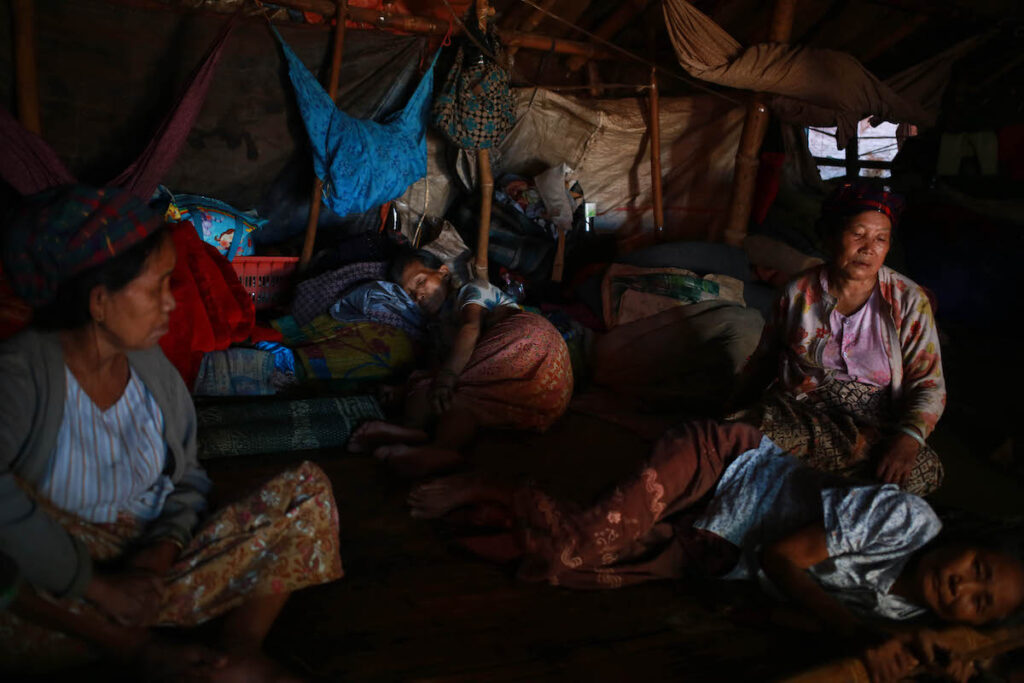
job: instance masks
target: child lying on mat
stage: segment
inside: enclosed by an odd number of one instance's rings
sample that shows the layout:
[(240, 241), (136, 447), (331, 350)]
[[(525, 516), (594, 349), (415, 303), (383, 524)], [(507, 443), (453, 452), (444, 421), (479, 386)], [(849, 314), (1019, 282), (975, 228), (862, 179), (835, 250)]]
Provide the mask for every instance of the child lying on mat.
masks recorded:
[[(403, 287), (426, 314), (449, 330), (450, 341), (440, 342), (443, 360), (433, 371), (415, 373), (410, 379), (402, 425), (378, 421), (363, 424), (353, 435), (349, 449), (357, 452), (374, 448), (374, 455), (404, 476), (419, 476), (458, 464), (462, 458), (460, 451), (481, 427), (545, 430), (565, 412), (572, 393), (573, 381), (568, 349), (557, 329), (541, 316), (522, 311), (516, 302), (488, 282), (473, 281), (456, 290), (452, 285), (450, 269), (433, 254), (420, 250), (405, 250), (394, 259), (389, 275)], [(433, 421), (433, 439), (426, 431)]]
[[(933, 637), (890, 636), (868, 626), (854, 612), (904, 620), (929, 612), (945, 621), (979, 624), (1002, 619), (1019, 610), (1024, 600), (1024, 566), (1018, 558), (973, 544), (955, 544), (940, 536), (941, 522), (925, 501), (890, 484), (860, 485), (815, 472), (784, 452), (751, 426), (706, 421), (691, 422), (665, 434), (640, 472), (588, 509), (575, 508), (532, 487), (513, 489), (468, 473), (440, 479), (414, 488), (409, 500), (414, 517), (435, 518), (467, 505), (474, 523), (516, 531), (463, 539), (467, 547), (494, 560), (522, 559), (520, 576), (570, 587), (616, 587), (645, 580), (701, 574), (733, 579), (759, 579), (769, 590), (782, 592), (860, 648), (874, 681), (904, 678), (923, 659), (933, 663), (936, 644)], [(973, 672), (973, 662), (955, 664), (946, 673), (965, 681)]]

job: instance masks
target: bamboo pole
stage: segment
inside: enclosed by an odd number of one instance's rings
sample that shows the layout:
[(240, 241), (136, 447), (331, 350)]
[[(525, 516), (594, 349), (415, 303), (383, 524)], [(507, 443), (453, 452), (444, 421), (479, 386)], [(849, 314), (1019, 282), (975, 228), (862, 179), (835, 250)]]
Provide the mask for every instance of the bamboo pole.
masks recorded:
[[(620, 4), (610, 17), (594, 30), (594, 35), (605, 40), (610, 40), (620, 31), (635, 17), (647, 7), (649, 0), (632, 0)], [(586, 56), (578, 55), (568, 59), (566, 63), (569, 70), (574, 72), (579, 70), (587, 61)]]
[(600, 82), (600, 76), (597, 63), (593, 61), (587, 61), (587, 75), (588, 87), (591, 97), (600, 97), (603, 93), (603, 88)]
[[(490, 160), (489, 149), (479, 149), (477, 157), (481, 196), (481, 205), (475, 272), (476, 278), (488, 281), (488, 263), (489, 233), (493, 193), (493, 178)], [(480, 30), (486, 34), (487, 19), (494, 12), (488, 5), (487, 0), (477, 0), (477, 17)]]
[[(345, 34), (345, 21), (347, 5), (347, 0), (337, 0), (336, 13), (337, 18), (332, 49), (329, 83), (327, 91), (332, 102), (335, 98), (339, 81)], [(322, 198), (322, 179), (318, 177), (314, 180), (310, 201), (310, 209), (306, 229), (303, 247), (298, 267), (300, 272), (306, 269), (312, 257), (315, 241)]]
[(504, 29), (498, 29), (497, 33), (502, 42), (506, 46), (547, 51), (563, 54), (580, 55), (589, 59), (613, 60), (621, 59), (621, 55), (595, 44), (579, 41), (575, 41)]
[(35, 24), (34, 13), (34, 0), (12, 0), (11, 5), (14, 22), (14, 35), (15, 49), (17, 110), (20, 123), (28, 131), (41, 136), (41, 123), (38, 88), (38, 74), (36, 58)]
[[(528, 49), (572, 55), (601, 60), (621, 60), (621, 55), (597, 44), (551, 37), (525, 31), (498, 28), (497, 33), (503, 45), (513, 54), (513, 49)], [(350, 6), (346, 10), (348, 20), (386, 29), (394, 29), (411, 33), (442, 36), (449, 32), (448, 24), (433, 18), (414, 16)], [(274, 0), (276, 5), (320, 14), (328, 18), (334, 17), (337, 11), (332, 0)], [(536, 25), (530, 18), (524, 25), (532, 30)]]
[(660, 108), (656, 69), (651, 68), (651, 82), (649, 90), (650, 114), (649, 128), (652, 193), (655, 237), (660, 239), (664, 234), (663, 192), (660, 153)]
[[(751, 212), (759, 161), (758, 156), (770, 119), (768, 107), (768, 94), (757, 93), (751, 96), (736, 158), (730, 207), (724, 235), (725, 243), (740, 247), (746, 234)], [(787, 43), (791, 36), (796, 0), (775, 0), (768, 42)]]
[[(544, 0), (541, 4), (541, 9), (535, 9), (522, 23), (518, 28), (519, 31), (533, 31), (540, 23), (546, 15), (546, 11), (551, 10), (557, 0)], [(506, 40), (505, 43), (508, 47), (508, 53), (510, 57), (514, 56), (519, 48), (526, 46), (514, 45), (510, 45)]]

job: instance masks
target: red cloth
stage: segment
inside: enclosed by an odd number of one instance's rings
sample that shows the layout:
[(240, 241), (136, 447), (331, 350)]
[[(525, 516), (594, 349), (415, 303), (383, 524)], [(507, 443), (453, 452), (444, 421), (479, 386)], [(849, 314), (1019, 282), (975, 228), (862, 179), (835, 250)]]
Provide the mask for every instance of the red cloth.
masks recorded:
[(9, 338), (28, 325), (32, 317), (32, 311), (29, 305), (15, 294), (4, 274), (0, 265), (0, 341)]
[(183, 222), (169, 227), (177, 253), (177, 262), (171, 277), (171, 287), (178, 306), (170, 315), (170, 332), (160, 340), (161, 348), (178, 370), (189, 387), (193, 387), (204, 352), (224, 349), (232, 344), (247, 339), (254, 326), (255, 312), (252, 300), (241, 285), (231, 264), (214, 248), (201, 240), (191, 223)]
[(997, 132), (998, 140), (998, 156), (1001, 173), (1014, 180), (1024, 180), (1024, 124), (1013, 124), (1002, 128)]
[(785, 161), (785, 154), (778, 152), (762, 152), (755, 183), (755, 190), (751, 218), (754, 223), (758, 225), (763, 223), (778, 193), (781, 179), (782, 168)]
[(282, 333), (275, 329), (261, 325), (255, 324), (252, 329), (249, 336), (249, 340), (254, 343), (259, 342), (279, 342), (283, 341), (284, 337)]

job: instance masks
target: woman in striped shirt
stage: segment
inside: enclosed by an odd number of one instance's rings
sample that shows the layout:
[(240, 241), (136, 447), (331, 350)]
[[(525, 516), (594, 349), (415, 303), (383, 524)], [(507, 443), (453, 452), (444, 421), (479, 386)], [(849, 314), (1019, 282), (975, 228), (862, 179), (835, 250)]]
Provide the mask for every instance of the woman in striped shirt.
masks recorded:
[[(0, 612), (0, 669), (36, 669), (76, 663), (96, 649), (162, 675), (278, 681), (287, 673), (260, 653), (262, 641), (291, 591), (341, 577), (336, 508), (327, 476), (310, 462), (278, 476), (245, 499), (207, 517), (206, 500), (211, 484), (196, 458), (196, 419), (190, 396), (179, 375), (157, 346), (175, 306), (170, 283), (176, 260), (174, 244), (160, 214), (122, 190), (69, 186), (32, 197), (3, 235), (3, 265), (14, 290), (34, 307), (33, 327), (0, 345), (0, 563), (8, 569), (3, 594), (11, 609)], [(168, 642), (151, 634), (150, 625), (191, 626), (225, 614), (221, 650)]]

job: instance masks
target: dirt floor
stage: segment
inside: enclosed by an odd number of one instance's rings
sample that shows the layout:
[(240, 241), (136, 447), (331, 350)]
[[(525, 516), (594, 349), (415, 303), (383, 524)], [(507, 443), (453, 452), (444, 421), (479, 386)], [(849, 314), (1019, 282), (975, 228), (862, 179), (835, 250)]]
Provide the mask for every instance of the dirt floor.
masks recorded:
[[(301, 454), (217, 459), (205, 463), (216, 485), (214, 503), (229, 501), (280, 470), (310, 458), (322, 466), (333, 482), (341, 523), (341, 550), (347, 576), (338, 582), (297, 593), (289, 603), (268, 638), (267, 650), (295, 671), (316, 681), (753, 681), (780, 679), (844, 656), (843, 646), (814, 631), (791, 609), (778, 605), (752, 585), (711, 581), (654, 583), (617, 590), (582, 592), (517, 581), (511, 568), (482, 563), (455, 546), (450, 526), (411, 519), (404, 503), (410, 484), (394, 477), (370, 457), (312, 450)], [(475, 465), (511, 476), (529, 475), (554, 492), (585, 501), (634, 468), (649, 450), (649, 443), (607, 421), (571, 413), (546, 435), (492, 434), (480, 440), (473, 455)], [(965, 401), (950, 408), (931, 440), (946, 464), (946, 483), (934, 498), (936, 502), (1001, 517), (1024, 514), (1021, 480), (989, 464), (987, 456), (1001, 438), (985, 422), (1006, 420), (1017, 408), (995, 400), (985, 407)], [(959, 395), (983, 395), (985, 378), (956, 371), (977, 356), (951, 350), (947, 356)], [(113, 680), (108, 667), (98, 666), (74, 674), (74, 680)]]
[[(662, 582), (612, 591), (582, 592), (517, 581), (511, 569), (482, 562), (457, 549), (445, 524), (412, 520), (404, 504), (409, 485), (393, 477), (369, 457), (316, 453), (312, 458), (331, 476), (339, 506), (345, 579), (295, 595), (271, 633), (267, 648), (298, 671), (320, 680), (388, 681), (399, 680), (488, 681), (767, 680), (802, 668), (838, 653), (811, 633), (777, 626), (775, 620), (788, 618), (751, 586), (708, 581), (689, 585)], [(647, 444), (621, 429), (589, 417), (572, 415), (546, 436), (487, 437), (475, 456), (491, 469), (534, 473), (545, 486), (582, 499), (596, 494), (615, 474), (628, 472), (647, 451)], [(206, 464), (223, 498), (229, 498), (300, 458), (268, 457), (211, 461)]]
[[(511, 567), (492, 566), (467, 555), (454, 544), (449, 526), (410, 519), (404, 503), (409, 484), (395, 478), (368, 456), (317, 453), (306, 455), (324, 467), (334, 483), (341, 519), (341, 547), (347, 575), (341, 582), (296, 594), (271, 633), (267, 649), (297, 670), (318, 680), (561, 681), (685, 680), (690, 681), (772, 680), (842, 657), (843, 650), (749, 585), (711, 581), (688, 583), (666, 581), (611, 591), (581, 592), (516, 581)], [(546, 487), (582, 501), (597, 495), (609, 482), (633, 469), (649, 445), (625, 430), (588, 416), (571, 414), (548, 435), (492, 435), (481, 440), (474, 457), (479, 466), (513, 476), (530, 473)], [(945, 503), (984, 502), (985, 512), (1020, 512), (1019, 483), (984, 465), (958, 445), (952, 429), (936, 437), (944, 447), (951, 485), (940, 497)], [(207, 462), (225, 500), (301, 458), (268, 456)], [(995, 495), (978, 499), (963, 492), (979, 480)]]

